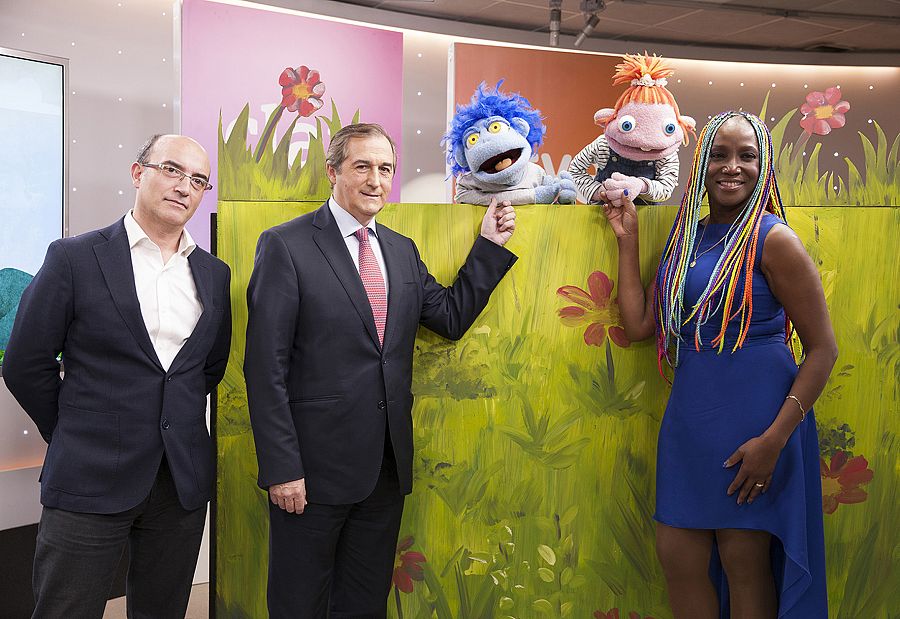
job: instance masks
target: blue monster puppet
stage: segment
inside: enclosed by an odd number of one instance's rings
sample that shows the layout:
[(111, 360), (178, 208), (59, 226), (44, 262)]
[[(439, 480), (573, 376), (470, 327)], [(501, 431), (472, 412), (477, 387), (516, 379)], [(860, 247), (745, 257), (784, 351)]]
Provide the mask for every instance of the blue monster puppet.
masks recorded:
[(488, 91), (484, 82), (480, 84), (468, 105), (458, 105), (449, 130), (442, 140), (452, 172), (457, 178), (455, 202), (482, 205), (488, 205), (492, 198), (515, 205), (529, 204), (574, 203), (576, 194), (574, 182), (568, 172), (563, 172), (557, 177), (546, 174), (543, 168), (530, 161), (535, 150), (542, 143), (545, 130), (539, 111), (533, 109), (527, 99), (516, 93), (506, 94), (499, 91), (502, 79), (492, 91)]

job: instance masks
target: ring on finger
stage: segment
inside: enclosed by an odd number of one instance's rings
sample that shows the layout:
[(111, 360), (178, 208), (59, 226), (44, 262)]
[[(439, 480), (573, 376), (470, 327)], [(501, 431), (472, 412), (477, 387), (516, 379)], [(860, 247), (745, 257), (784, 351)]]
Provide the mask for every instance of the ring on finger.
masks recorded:
[(765, 482), (757, 482), (753, 485), (758, 488), (762, 488), (766, 486)]

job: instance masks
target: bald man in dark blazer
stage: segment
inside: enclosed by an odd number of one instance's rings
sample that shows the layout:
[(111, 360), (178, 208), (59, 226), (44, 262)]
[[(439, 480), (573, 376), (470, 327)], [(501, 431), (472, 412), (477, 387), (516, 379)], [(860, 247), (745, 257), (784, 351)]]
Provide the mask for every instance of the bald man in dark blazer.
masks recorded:
[(391, 189), (396, 158), (392, 141), (379, 125), (348, 125), (331, 138), (326, 165), (334, 195), (316, 211), (263, 232), (258, 244), (255, 265), (248, 291), (249, 318), (244, 369), (259, 466), (258, 483), (270, 496), (270, 553), (268, 595), (270, 618), (384, 617), (405, 494), (412, 490), (412, 359), (417, 328), (421, 324), (447, 338), (460, 339), (485, 306), (492, 291), (517, 258), (503, 247), (515, 230), (513, 207), (490, 205), (470, 253), (451, 288), (444, 288), (429, 274), (413, 241), (374, 221)]

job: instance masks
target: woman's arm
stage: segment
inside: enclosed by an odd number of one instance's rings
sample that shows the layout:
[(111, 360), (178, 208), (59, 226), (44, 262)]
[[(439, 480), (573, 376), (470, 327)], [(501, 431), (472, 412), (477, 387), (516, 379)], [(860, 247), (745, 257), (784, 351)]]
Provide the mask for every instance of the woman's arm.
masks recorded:
[[(804, 414), (812, 407), (824, 388), (837, 357), (837, 346), (826, 303), (819, 273), (800, 240), (791, 229), (783, 225), (776, 225), (770, 231), (763, 246), (762, 269), (771, 290), (782, 305), (793, 323), (803, 345), (804, 358), (789, 394), (795, 396), (802, 404)], [(766, 433), (775, 438), (783, 445), (800, 421), (800, 405), (790, 397), (784, 403), (778, 416)]]
[(614, 206), (607, 202), (605, 192), (600, 194), (604, 212), (616, 237), (619, 255), (618, 274), (618, 301), (621, 324), (628, 339), (633, 342), (644, 340), (655, 334), (655, 322), (653, 302), (653, 284), (645, 290), (641, 280), (639, 261), (638, 220), (635, 206), (630, 196), (623, 196), (623, 206)]
[(731, 494), (740, 489), (738, 504), (746, 498), (750, 503), (760, 491), (765, 492), (769, 487), (778, 456), (794, 430), (822, 392), (837, 357), (837, 348), (819, 274), (800, 240), (791, 229), (783, 225), (776, 225), (770, 231), (764, 243), (761, 267), (770, 288), (792, 321), (804, 347), (805, 358), (787, 395), (775, 419), (764, 433), (741, 446), (726, 462), (727, 467), (743, 460), (742, 465), (727, 493)]

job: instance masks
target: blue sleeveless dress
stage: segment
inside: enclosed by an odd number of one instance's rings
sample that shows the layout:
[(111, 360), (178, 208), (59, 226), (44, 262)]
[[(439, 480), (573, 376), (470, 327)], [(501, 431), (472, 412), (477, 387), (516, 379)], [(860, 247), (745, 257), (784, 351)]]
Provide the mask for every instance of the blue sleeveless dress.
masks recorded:
[[(814, 416), (811, 410), (789, 439), (778, 460), (769, 490), (750, 504), (736, 505), (737, 493), (729, 497), (726, 493), (740, 465), (725, 469), (722, 464), (743, 442), (764, 432), (778, 414), (798, 370), (785, 340), (784, 309), (773, 295), (760, 268), (763, 245), (770, 228), (782, 220), (771, 214), (763, 215), (753, 279), (753, 311), (747, 339), (735, 353), (731, 353), (740, 325), (734, 320), (728, 327), (724, 351), (718, 355), (711, 343), (719, 330), (721, 315), (712, 317), (701, 329), (701, 351), (694, 349), (695, 321), (683, 326), (680, 359), (658, 438), (656, 520), (672, 527), (696, 529), (729, 528), (763, 530), (772, 533), (772, 561), (779, 601), (778, 619), (828, 619), (821, 486), (818, 441)], [(703, 234), (696, 266), (689, 269), (684, 294), (684, 306), (691, 309), (703, 291), (725, 242), (703, 254), (728, 232), (728, 224), (713, 224), (698, 228), (698, 238)], [(719, 593), (722, 619), (730, 617), (726, 579), (715, 548), (709, 573)], [(737, 288), (743, 291), (744, 277)]]

